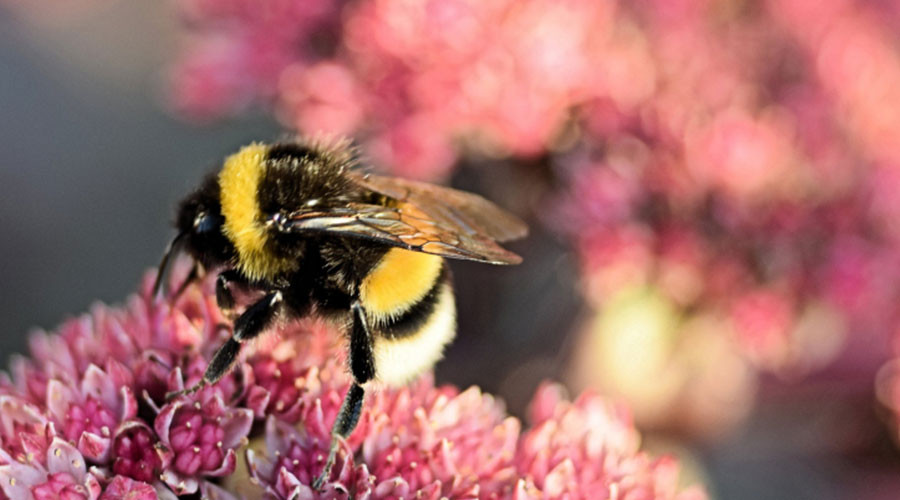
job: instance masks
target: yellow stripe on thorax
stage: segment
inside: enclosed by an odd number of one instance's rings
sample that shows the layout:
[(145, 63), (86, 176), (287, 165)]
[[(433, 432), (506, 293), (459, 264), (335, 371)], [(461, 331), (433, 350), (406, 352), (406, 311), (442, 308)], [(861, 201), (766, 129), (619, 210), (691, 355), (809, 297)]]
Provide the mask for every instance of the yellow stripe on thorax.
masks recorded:
[(224, 233), (235, 247), (239, 255), (238, 268), (250, 279), (270, 279), (279, 273), (288, 270), (296, 263), (286, 260), (277, 258), (265, 250), (266, 236), (257, 194), (268, 146), (255, 143), (245, 147), (227, 158), (219, 177), (221, 210), (224, 217)]
[(420, 301), (434, 285), (440, 274), (442, 265), (442, 258), (438, 256), (396, 248), (391, 248), (362, 283), (360, 290), (360, 300), (367, 311), (376, 321), (385, 320), (398, 316)]

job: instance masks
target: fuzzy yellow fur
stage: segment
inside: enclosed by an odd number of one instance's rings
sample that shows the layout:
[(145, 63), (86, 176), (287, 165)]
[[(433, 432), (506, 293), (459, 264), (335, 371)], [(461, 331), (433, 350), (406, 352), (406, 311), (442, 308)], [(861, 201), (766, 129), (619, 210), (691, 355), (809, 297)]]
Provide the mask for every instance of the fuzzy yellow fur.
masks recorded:
[(395, 386), (404, 384), (421, 373), (429, 369), (441, 358), (444, 348), (455, 336), (456, 328), (455, 301), (450, 284), (443, 284), (435, 308), (424, 326), (414, 334), (398, 339), (392, 339), (381, 336), (375, 336), (374, 353), (376, 372), (376, 379), (386, 384)]
[(270, 279), (279, 273), (289, 270), (297, 264), (287, 260), (278, 258), (265, 250), (266, 236), (257, 197), (257, 190), (263, 171), (268, 145), (254, 143), (243, 148), (238, 152), (228, 157), (219, 176), (221, 210), (225, 219), (224, 226), (225, 235), (234, 245), (238, 253), (238, 268), (250, 279)]
[(396, 248), (391, 248), (368, 276), (363, 280), (360, 290), (360, 299), (370, 317), (375, 320), (375, 324), (394, 318), (402, 314), (424, 297), (433, 286), (440, 275), (442, 264), (442, 258), (438, 256)]

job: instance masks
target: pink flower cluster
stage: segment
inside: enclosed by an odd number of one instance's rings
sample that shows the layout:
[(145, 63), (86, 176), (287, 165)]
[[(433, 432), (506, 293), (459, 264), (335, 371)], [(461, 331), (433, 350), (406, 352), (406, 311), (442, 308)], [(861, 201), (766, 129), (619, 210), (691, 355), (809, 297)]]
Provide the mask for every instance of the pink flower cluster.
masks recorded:
[(594, 395), (585, 395), (573, 403), (563, 399), (557, 386), (546, 385), (537, 392), (532, 411), (533, 428), (522, 431), (518, 420), (505, 414), (500, 402), (474, 388), (435, 387), (428, 375), (405, 389), (380, 389), (369, 397), (358, 428), (341, 449), (332, 475), (323, 492), (314, 492), (309, 485), (322, 468), (330, 439), (330, 428), (349, 384), (336, 331), (315, 322), (290, 324), (276, 338), (262, 340), (242, 364), (218, 384), (168, 402), (163, 395), (198, 380), (212, 352), (227, 332), (208, 282), (190, 286), (174, 304), (149, 298), (149, 281), (124, 309), (96, 305), (90, 313), (65, 323), (57, 333), (32, 335), (30, 356), (15, 359), (10, 376), (0, 378), (0, 500), (170, 499), (198, 493), (210, 499), (269, 498), (283, 499), (347, 497), (360, 499), (403, 498), (585, 498), (704, 499), (700, 488), (676, 492), (677, 466), (671, 458), (653, 459), (639, 450), (638, 436), (627, 414)]

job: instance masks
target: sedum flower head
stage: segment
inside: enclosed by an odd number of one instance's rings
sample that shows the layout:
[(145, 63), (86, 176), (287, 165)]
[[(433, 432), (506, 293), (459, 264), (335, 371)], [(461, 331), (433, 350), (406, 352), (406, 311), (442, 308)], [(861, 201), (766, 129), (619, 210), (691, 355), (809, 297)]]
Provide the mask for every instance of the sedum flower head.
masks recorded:
[(310, 485), (323, 467), (330, 440), (330, 430), (349, 382), (336, 332), (320, 323), (296, 323), (255, 345), (242, 364), (215, 386), (167, 402), (165, 394), (198, 381), (209, 358), (227, 333), (208, 281), (188, 288), (174, 303), (150, 298), (147, 285), (121, 309), (97, 305), (89, 314), (69, 321), (55, 333), (36, 333), (31, 338), (31, 357), (18, 357), (12, 364), (12, 376), (0, 376), (0, 500), (140, 500), (202, 497), (221, 500), (327, 498), (385, 499), (390, 498), (596, 498), (597, 491), (612, 498), (702, 499), (700, 491), (676, 492), (677, 463), (670, 459), (652, 459), (638, 450), (638, 437), (627, 414), (592, 394), (568, 403), (557, 386), (547, 385), (538, 391), (532, 411), (533, 428), (523, 431), (518, 420), (506, 414), (500, 402), (476, 388), (435, 387), (430, 374), (401, 389), (379, 388), (369, 394), (358, 428), (339, 450), (337, 462), (323, 491), (315, 492)]

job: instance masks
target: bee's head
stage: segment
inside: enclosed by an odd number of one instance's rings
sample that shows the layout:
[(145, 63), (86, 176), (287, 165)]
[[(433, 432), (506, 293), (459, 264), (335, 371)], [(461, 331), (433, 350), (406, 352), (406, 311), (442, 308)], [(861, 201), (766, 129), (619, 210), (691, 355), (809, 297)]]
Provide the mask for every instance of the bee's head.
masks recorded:
[(178, 233), (167, 249), (158, 269), (158, 273), (154, 289), (154, 294), (159, 290), (163, 276), (171, 257), (183, 249), (199, 264), (206, 268), (215, 268), (228, 262), (234, 254), (233, 246), (223, 233), (224, 218), (220, 209), (218, 180), (216, 174), (209, 174), (198, 189), (182, 200), (178, 209), (175, 222)]

